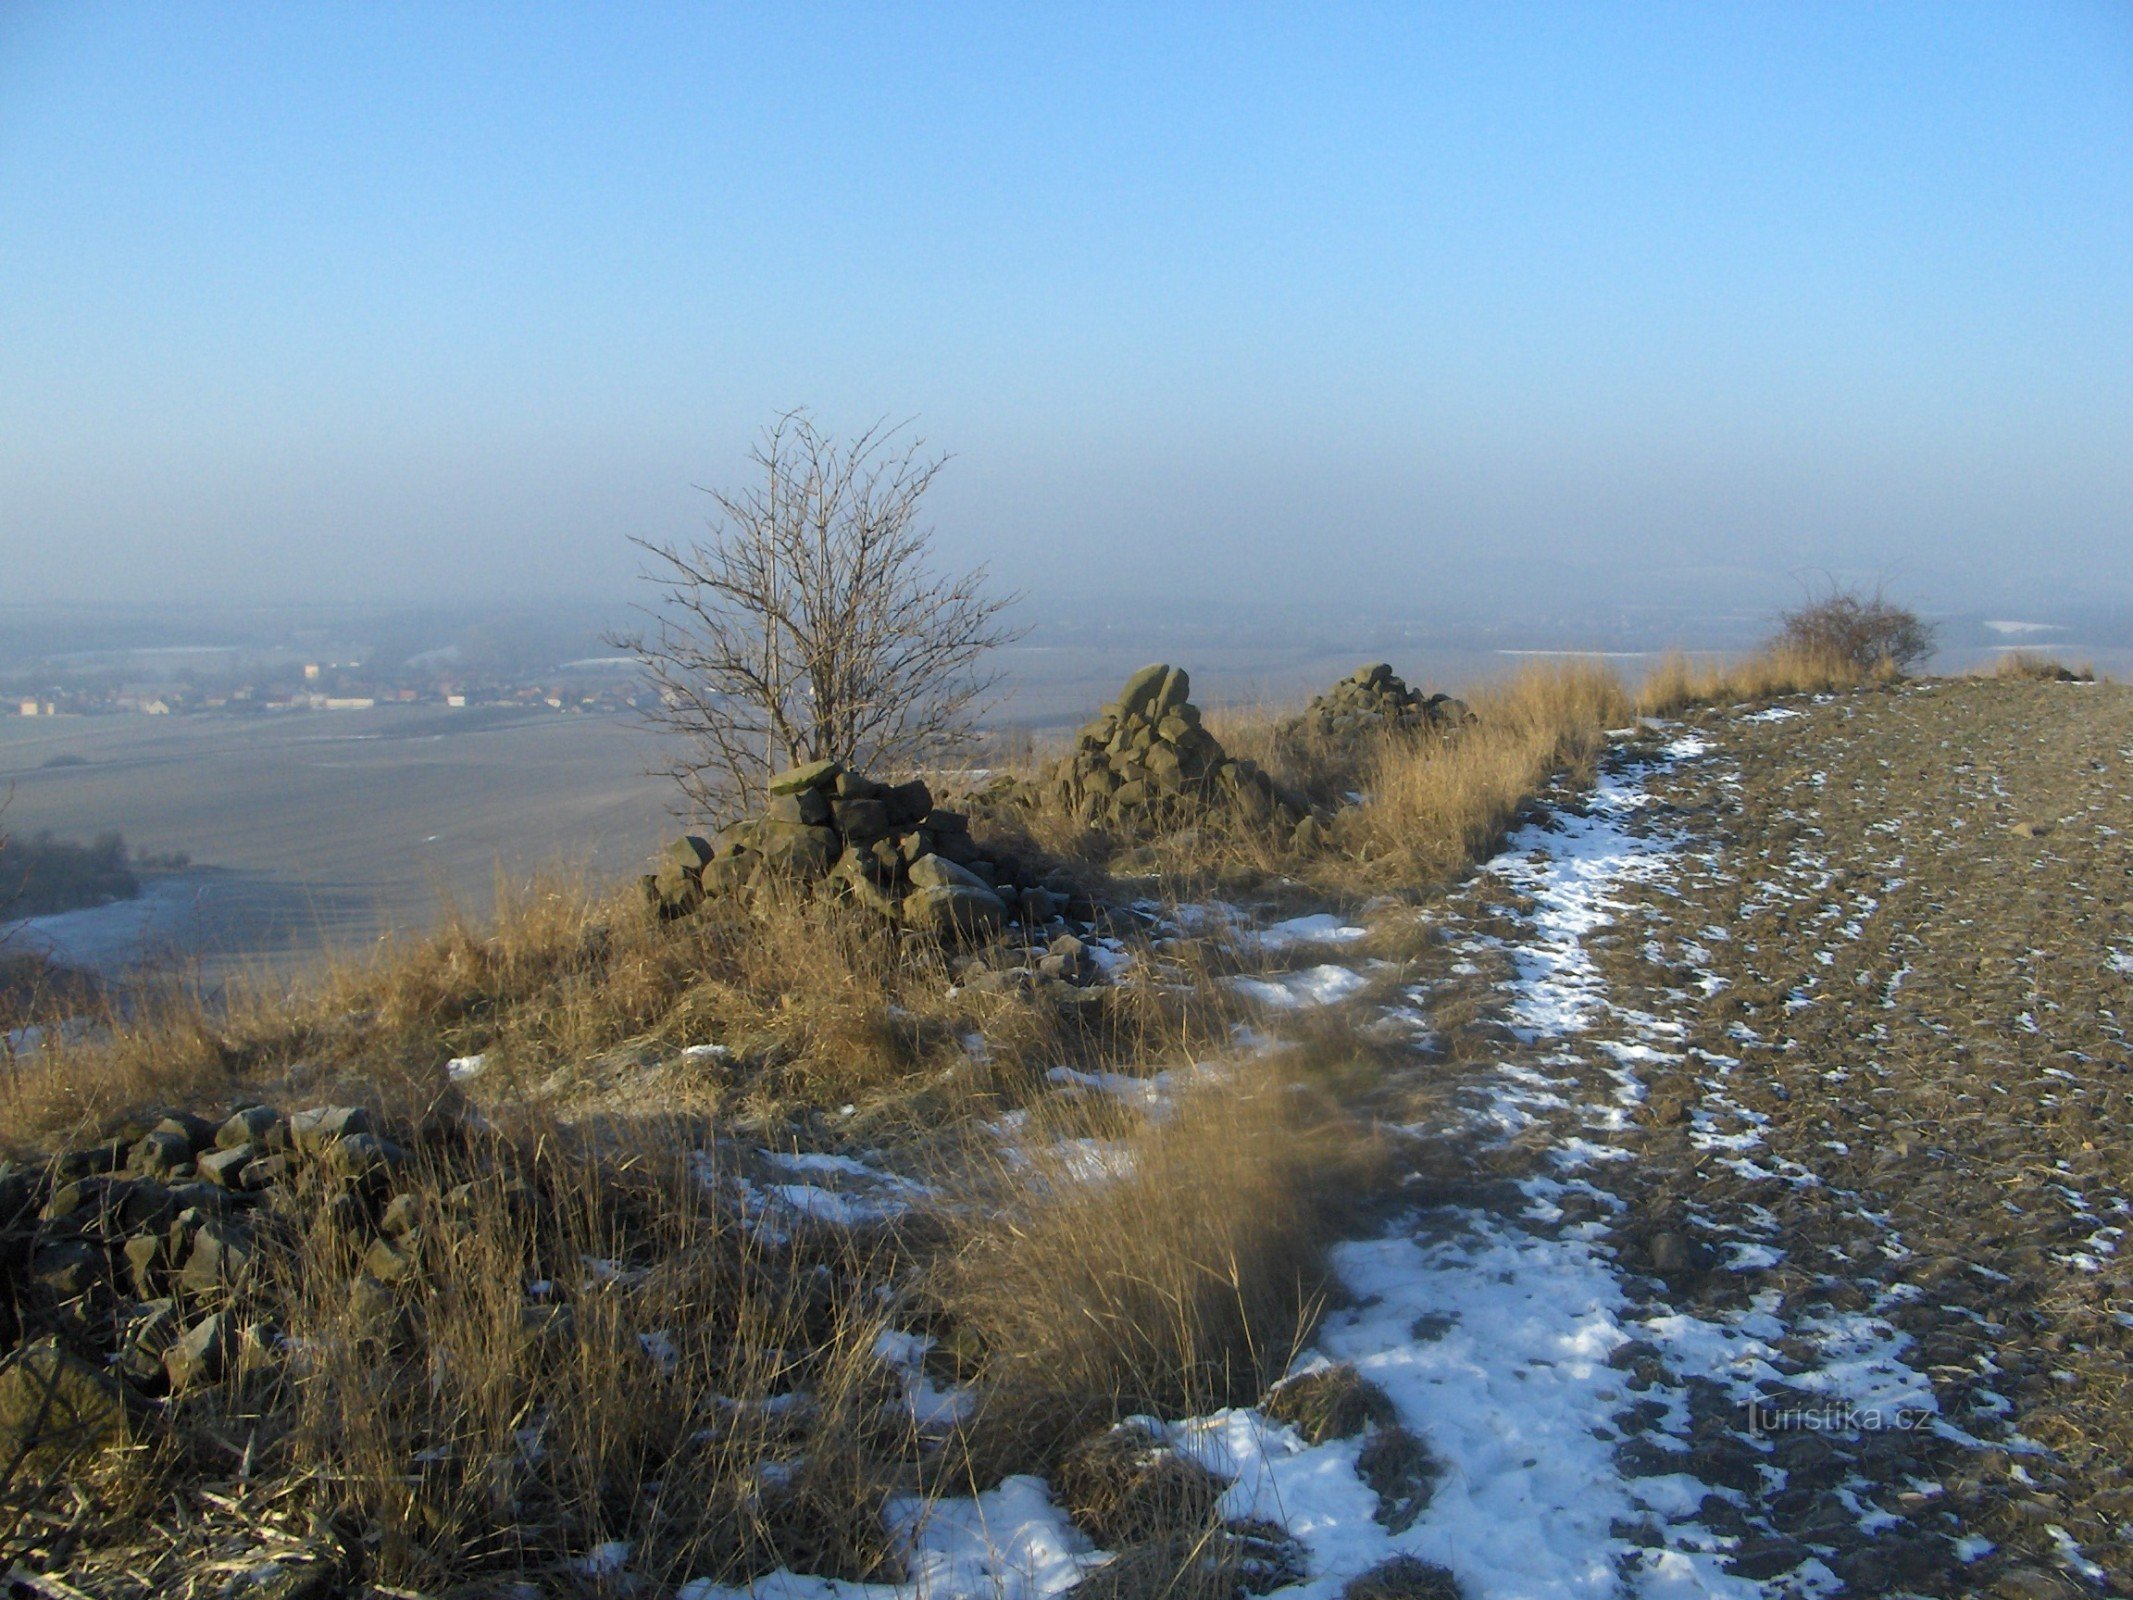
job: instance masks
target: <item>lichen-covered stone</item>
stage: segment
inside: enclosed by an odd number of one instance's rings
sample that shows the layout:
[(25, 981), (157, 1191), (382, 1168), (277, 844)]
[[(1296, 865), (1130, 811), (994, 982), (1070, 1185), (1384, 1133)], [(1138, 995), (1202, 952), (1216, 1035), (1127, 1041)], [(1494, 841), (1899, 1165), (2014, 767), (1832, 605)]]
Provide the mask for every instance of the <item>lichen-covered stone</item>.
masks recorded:
[(792, 795), (833, 785), (843, 771), (841, 764), (833, 760), (819, 760), (773, 775), (765, 786), (771, 796)]
[(997, 894), (981, 886), (936, 885), (914, 887), (901, 903), (901, 918), (907, 926), (945, 941), (978, 938), (999, 933), (1006, 926), (1007, 908)]
[(43, 1340), (21, 1349), (13, 1363), (0, 1373), (0, 1460), (31, 1462), (44, 1466), (74, 1458), (77, 1454), (134, 1438), (143, 1426), (146, 1408), (120, 1381), (60, 1347), (55, 1340)]

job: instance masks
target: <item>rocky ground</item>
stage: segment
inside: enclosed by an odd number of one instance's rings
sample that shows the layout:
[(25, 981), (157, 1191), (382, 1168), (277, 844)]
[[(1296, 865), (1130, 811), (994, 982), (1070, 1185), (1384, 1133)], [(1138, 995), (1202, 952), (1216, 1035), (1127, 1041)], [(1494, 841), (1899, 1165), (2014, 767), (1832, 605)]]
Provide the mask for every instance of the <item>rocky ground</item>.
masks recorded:
[[(1623, 1301), (1601, 1308), (1623, 1405), (1603, 1422), (1634, 1509), (1610, 1530), (1622, 1575), (1649, 1589), (1672, 1572), (1699, 1593), (1744, 1580), (1750, 1591), (2045, 1596), (2124, 1591), (2133, 1578), (2132, 1407), (2133, 1291), (2122, 1243), (2133, 1154), (2126, 1137), (2133, 807), (2133, 695), (2110, 687), (1933, 682), (1668, 728), (1625, 750), (1596, 796), (1538, 824), (1457, 899), (1418, 987), (1447, 1068), (1425, 1078), (1423, 1129), (1462, 1249), (1500, 1227), (1608, 1262)], [(1505, 1184), (1500, 1221), (1483, 1221), (1470, 1200), (1489, 1179)], [(1500, 1135), (1475, 1147), (1476, 1121)]]

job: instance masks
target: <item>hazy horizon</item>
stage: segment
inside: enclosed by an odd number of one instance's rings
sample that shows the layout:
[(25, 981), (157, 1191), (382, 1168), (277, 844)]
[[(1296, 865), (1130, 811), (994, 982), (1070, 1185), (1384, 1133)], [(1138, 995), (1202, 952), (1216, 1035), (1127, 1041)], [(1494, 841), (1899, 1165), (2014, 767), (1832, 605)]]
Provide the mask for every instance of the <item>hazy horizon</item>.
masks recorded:
[(2133, 603), (2121, 558), (2133, 512), (2133, 12), (2073, 4), (2015, 7), (1353, 8), (1307, 13), (653, 8), (628, 12), (10, 6), (0, 38), (0, 540), (15, 601), (535, 601), (553, 594), (632, 600), (630, 535), (687, 540), (772, 414), (804, 403), (840, 432), (900, 417), (954, 459), (929, 502), (944, 560), (1062, 605), (1175, 589), (1211, 603), (1467, 607), (1784, 603), (1804, 571), (1877, 579), (1926, 609)]

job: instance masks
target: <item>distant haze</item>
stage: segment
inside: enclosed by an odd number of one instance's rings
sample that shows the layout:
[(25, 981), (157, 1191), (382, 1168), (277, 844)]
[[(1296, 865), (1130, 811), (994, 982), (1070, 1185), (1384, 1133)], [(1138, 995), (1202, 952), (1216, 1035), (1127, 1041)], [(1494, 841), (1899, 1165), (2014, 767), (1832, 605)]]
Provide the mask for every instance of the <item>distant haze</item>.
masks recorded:
[(768, 417), (803, 402), (836, 429), (902, 416), (955, 459), (932, 499), (943, 554), (1056, 604), (1159, 597), (1398, 610), (1782, 602), (1804, 569), (1887, 577), (1906, 600), (1998, 617), (2060, 602), (2133, 607), (2133, 9), (2069, 4), (1336, 8), (9, 6), (0, 10), (0, 561), (6, 600), (627, 604), (636, 563), (625, 537), (688, 538)]

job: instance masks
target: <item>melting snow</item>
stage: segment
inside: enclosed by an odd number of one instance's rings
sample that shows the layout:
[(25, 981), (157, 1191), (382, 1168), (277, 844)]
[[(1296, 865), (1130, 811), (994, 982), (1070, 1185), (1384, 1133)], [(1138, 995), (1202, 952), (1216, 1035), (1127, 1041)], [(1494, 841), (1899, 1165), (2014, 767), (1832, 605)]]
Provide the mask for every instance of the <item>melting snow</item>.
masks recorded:
[(1287, 1010), (1335, 1003), (1348, 998), (1366, 986), (1367, 980), (1363, 974), (1347, 967), (1327, 964), (1264, 978), (1240, 977), (1228, 980), (1238, 992), (1271, 1009)]
[(1330, 913), (1320, 913), (1287, 919), (1258, 930), (1255, 937), (1258, 944), (1267, 949), (1282, 949), (1301, 944), (1347, 944), (1366, 938), (1369, 930), (1346, 923), (1339, 917)]

